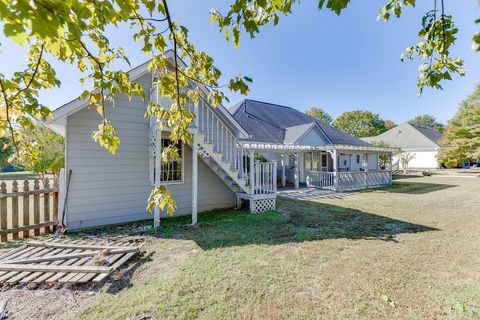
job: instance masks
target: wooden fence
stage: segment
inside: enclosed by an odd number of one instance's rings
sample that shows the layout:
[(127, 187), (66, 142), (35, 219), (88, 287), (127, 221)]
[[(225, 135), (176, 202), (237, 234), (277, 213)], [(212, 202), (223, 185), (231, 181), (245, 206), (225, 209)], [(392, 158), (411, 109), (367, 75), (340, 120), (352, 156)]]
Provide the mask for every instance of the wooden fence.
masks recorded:
[(59, 200), (58, 187), (57, 182), (50, 186), (50, 181), (47, 177), (42, 184), (39, 179), (31, 180), (24, 180), (21, 186), (17, 180), (0, 182), (0, 241), (3, 242), (12, 239), (26, 238), (32, 236), (37, 236), (43, 233), (49, 233), (54, 231), (56, 225), (58, 225), (58, 204)]

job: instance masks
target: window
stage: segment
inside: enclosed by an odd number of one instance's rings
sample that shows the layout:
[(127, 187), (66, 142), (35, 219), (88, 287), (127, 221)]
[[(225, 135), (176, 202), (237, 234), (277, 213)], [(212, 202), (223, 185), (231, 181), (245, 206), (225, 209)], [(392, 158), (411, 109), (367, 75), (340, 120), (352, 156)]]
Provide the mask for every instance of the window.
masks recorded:
[[(161, 184), (179, 183), (183, 183), (183, 167), (184, 151), (183, 144), (180, 142), (177, 146), (178, 152), (178, 157), (175, 159), (170, 159), (166, 162), (162, 161), (160, 165), (160, 173), (159, 175)], [(154, 186), (157, 178), (156, 165), (157, 161), (157, 157), (155, 147), (156, 143), (156, 139), (152, 139), (151, 145), (150, 156), (150, 172), (151, 182)], [(171, 140), (167, 138), (161, 138), (161, 149), (166, 148), (172, 144)]]
[[(170, 159), (166, 162), (162, 161), (161, 165), (160, 180), (161, 183), (178, 182), (183, 182), (183, 146), (181, 142), (176, 146), (178, 150), (178, 157), (175, 159)], [(161, 138), (161, 145), (162, 149), (167, 147), (172, 144), (171, 140), (167, 138)]]
[(356, 156), (356, 163), (359, 164), (360, 162), (360, 156), (358, 153)]
[(310, 153), (306, 153), (304, 154), (305, 160), (305, 170), (310, 171), (312, 170), (312, 154)]
[(323, 153), (322, 156), (322, 162), (321, 166), (323, 167), (327, 167), (327, 154)]
[(312, 171), (318, 171), (319, 169), (318, 164), (319, 166), (319, 158), (320, 154), (318, 152), (314, 152), (313, 154), (312, 152)]

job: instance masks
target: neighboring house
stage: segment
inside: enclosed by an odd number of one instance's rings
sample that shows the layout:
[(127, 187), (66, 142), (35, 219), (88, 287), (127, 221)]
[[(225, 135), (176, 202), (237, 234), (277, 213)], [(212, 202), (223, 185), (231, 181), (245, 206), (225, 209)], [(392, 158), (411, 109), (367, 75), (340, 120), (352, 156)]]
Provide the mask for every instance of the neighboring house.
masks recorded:
[[(433, 169), (440, 168), (440, 164), (438, 160), (438, 156), (441, 146), (440, 141), (442, 137), (442, 133), (432, 129), (428, 129), (415, 126), (408, 123), (403, 123), (377, 136), (373, 137), (363, 138), (363, 140), (371, 143), (383, 141), (393, 147), (400, 148), (402, 152), (406, 152), (414, 154), (414, 158), (408, 163), (408, 168), (413, 169)], [(402, 169), (401, 163), (399, 163), (399, 168)], [(398, 159), (393, 160), (398, 162)]]
[[(66, 209), (66, 225), (71, 229), (132, 221), (152, 218), (145, 210), (148, 196), (154, 186), (166, 185), (173, 195), (177, 203), (176, 215), (192, 214), (192, 223), (196, 222), (197, 212), (220, 208), (232, 207), (242, 202), (248, 202), (252, 213), (274, 208), (277, 188), (277, 167), (284, 185), (290, 180), (298, 189), (302, 184), (338, 190), (353, 189), (376, 185), (391, 184), (391, 172), (378, 170), (377, 154), (392, 151), (374, 147), (345, 133), (313, 119), (294, 109), (250, 100), (246, 100), (235, 107), (232, 114), (221, 105), (213, 109), (204, 99), (196, 107), (188, 106), (197, 116), (190, 129), (194, 137), (193, 145), (179, 145), (181, 157), (163, 164), (158, 156), (162, 148), (170, 143), (168, 128), (159, 129), (154, 119), (145, 119), (144, 114), (149, 101), (159, 101), (158, 92), (152, 84), (152, 77), (146, 63), (129, 71), (130, 79), (140, 83), (148, 94), (145, 101), (135, 96), (131, 101), (124, 95), (115, 95), (115, 107), (106, 107), (106, 114), (116, 129), (121, 142), (115, 155), (110, 154), (92, 140), (91, 135), (101, 120), (99, 115), (90, 109), (87, 100), (76, 99), (55, 110), (49, 126), (66, 137), (65, 169), (72, 172)], [(264, 153), (269, 160), (283, 160), (277, 165), (276, 161), (260, 162), (254, 161), (254, 153)], [(167, 214), (157, 209), (154, 215), (156, 219)]]

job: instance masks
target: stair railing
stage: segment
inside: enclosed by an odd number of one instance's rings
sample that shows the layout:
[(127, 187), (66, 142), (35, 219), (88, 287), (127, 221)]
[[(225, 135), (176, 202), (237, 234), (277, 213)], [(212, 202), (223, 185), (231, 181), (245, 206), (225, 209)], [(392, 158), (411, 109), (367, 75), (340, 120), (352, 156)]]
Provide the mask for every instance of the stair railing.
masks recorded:
[(249, 153), (237, 139), (235, 135), (224, 123), (222, 119), (217, 115), (209, 104), (202, 99), (199, 102), (198, 106), (189, 105), (189, 111), (195, 113), (196, 117), (194, 124), (197, 124), (199, 132), (205, 133), (205, 142), (213, 144), (214, 152), (222, 153), (222, 160), (230, 162), (230, 169), (237, 170), (240, 178), (246, 178), (249, 184), (249, 168), (248, 164), (249, 160)]

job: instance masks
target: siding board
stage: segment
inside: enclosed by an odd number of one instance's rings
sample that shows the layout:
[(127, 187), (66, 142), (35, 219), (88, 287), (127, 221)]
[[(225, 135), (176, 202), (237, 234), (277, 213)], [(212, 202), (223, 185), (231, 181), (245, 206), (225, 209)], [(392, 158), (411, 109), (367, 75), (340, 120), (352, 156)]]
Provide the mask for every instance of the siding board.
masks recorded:
[[(152, 215), (146, 212), (146, 200), (152, 189), (149, 179), (148, 122), (144, 117), (147, 104), (139, 99), (129, 100), (125, 97), (115, 96), (115, 108), (107, 108), (107, 116), (116, 128), (121, 141), (119, 148), (114, 156), (111, 155), (91, 139), (91, 133), (97, 128), (100, 118), (93, 109), (85, 108), (69, 116), (67, 120), (67, 169), (73, 169), (69, 197), (67, 204), (67, 225), (71, 229), (132, 221), (144, 219), (153, 219)], [(234, 194), (203, 161), (198, 160), (198, 207), (201, 211), (234, 206)], [(184, 183), (169, 186), (177, 202), (178, 208), (175, 215), (191, 214), (191, 148), (185, 147)], [(148, 91), (148, 74), (143, 81), (146, 93)], [(162, 213), (163, 218), (167, 215)]]

